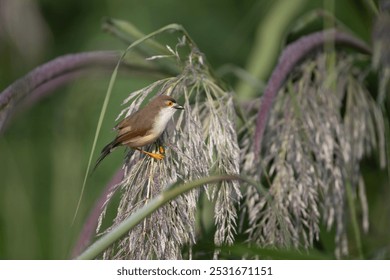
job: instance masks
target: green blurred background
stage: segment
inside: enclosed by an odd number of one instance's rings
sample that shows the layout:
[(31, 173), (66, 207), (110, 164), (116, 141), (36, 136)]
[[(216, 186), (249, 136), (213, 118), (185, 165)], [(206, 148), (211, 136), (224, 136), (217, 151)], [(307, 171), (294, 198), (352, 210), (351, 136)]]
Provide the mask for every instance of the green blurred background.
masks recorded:
[[(146, 34), (170, 23), (178, 23), (184, 26), (215, 69), (229, 64), (248, 69), (260, 64), (259, 79), (265, 82), (278, 57), (284, 38), (291, 26), (299, 23), (307, 13), (316, 9), (329, 10), (357, 36), (369, 42), (374, 15), (369, 4), (376, 1), (356, 0), (328, 1), (312, 0), (213, 0), (190, 0), (186, 1), (172, 0), (156, 1), (142, 0), (57, 0), (0, 0), (0, 90), (42, 63), (64, 54), (98, 50), (122, 50), (127, 47), (120, 40), (101, 30), (101, 22), (104, 17), (118, 18), (131, 22)], [(86, 215), (114, 172), (121, 164), (124, 154), (119, 151), (110, 156), (88, 180), (85, 194), (76, 224), (72, 228), (71, 223), (80, 193), (98, 119), (110, 77), (110, 72), (90, 75), (60, 89), (31, 108), (24, 109), (13, 118), (5, 132), (0, 137), (0, 259), (67, 259)], [(371, 228), (369, 234), (363, 236), (363, 244), (367, 257), (389, 257), (390, 221), (389, 189), (384, 171), (378, 171), (378, 163), (373, 159), (368, 159), (363, 165), (365, 171), (370, 211)], [(113, 137), (112, 128), (121, 109), (121, 102), (130, 92), (146, 84), (151, 80), (121, 75), (115, 85), (98, 142), (98, 150)], [(321, 29), (326, 22), (319, 18), (305, 26), (305, 32)], [(236, 79), (227, 77), (232, 87), (237, 86)], [(246, 100), (249, 96), (236, 96)]]

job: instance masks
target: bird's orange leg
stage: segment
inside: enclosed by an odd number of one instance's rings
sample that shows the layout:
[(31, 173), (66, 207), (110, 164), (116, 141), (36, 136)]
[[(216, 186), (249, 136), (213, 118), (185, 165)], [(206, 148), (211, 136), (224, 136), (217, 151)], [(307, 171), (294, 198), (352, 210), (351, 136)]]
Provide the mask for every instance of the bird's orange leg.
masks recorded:
[(162, 154), (148, 152), (144, 151), (139, 148), (134, 148), (137, 150), (153, 158), (158, 160), (162, 160), (165, 156)]
[(160, 154), (165, 155), (165, 149), (163, 145), (162, 146), (162, 142), (160, 138), (158, 138), (156, 142), (155, 141), (156, 147), (157, 147)]
[(159, 145), (159, 150), (160, 154), (164, 155), (165, 153), (165, 148), (161, 145)]

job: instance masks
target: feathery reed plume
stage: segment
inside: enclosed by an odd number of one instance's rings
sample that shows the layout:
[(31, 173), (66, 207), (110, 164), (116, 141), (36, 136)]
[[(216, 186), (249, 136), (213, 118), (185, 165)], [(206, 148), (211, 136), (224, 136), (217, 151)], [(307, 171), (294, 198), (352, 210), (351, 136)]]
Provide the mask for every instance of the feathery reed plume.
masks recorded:
[[(167, 148), (165, 160), (157, 161), (130, 151), (125, 164), (125, 177), (118, 187), (121, 191), (121, 199), (113, 225), (104, 232), (114, 227), (164, 189), (178, 180), (189, 181), (212, 174), (239, 174), (239, 151), (235, 127), (235, 114), (231, 94), (219, 86), (210, 74), (203, 56), (196, 48), (192, 48), (187, 59), (183, 62), (183, 72), (178, 76), (157, 81), (146, 87), (131, 94), (125, 101), (129, 106), (121, 112), (118, 118), (129, 115), (137, 110), (146, 99), (153, 95), (163, 94), (170, 95), (184, 105), (185, 110), (175, 115), (176, 120), (169, 125), (160, 140)], [(102, 257), (112, 259), (182, 259), (182, 245), (193, 245), (196, 241), (195, 220), (196, 208), (200, 190), (194, 190), (180, 197), (161, 208), (105, 252)], [(206, 187), (209, 198), (215, 202), (215, 245), (233, 244), (237, 217), (235, 204), (239, 201), (241, 194), (237, 182), (232, 181)], [(179, 60), (181, 56), (175, 51), (171, 51)], [(146, 150), (156, 148), (152, 143)]]

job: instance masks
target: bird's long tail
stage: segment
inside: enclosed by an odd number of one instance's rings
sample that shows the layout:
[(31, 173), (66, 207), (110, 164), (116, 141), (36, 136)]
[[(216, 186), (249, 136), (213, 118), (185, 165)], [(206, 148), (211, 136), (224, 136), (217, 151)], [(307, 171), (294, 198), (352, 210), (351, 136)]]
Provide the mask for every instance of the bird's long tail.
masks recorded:
[(117, 141), (117, 139), (114, 140), (108, 144), (103, 148), (99, 157), (92, 171), (93, 173), (95, 170), (104, 158), (112, 152), (119, 144)]

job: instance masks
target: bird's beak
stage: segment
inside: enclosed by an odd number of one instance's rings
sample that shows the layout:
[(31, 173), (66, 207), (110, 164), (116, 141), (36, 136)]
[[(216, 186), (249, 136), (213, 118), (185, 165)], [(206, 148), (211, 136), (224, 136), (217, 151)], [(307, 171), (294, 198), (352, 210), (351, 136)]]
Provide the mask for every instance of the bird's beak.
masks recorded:
[(184, 110), (184, 107), (180, 105), (177, 104), (172, 107), (176, 109)]

